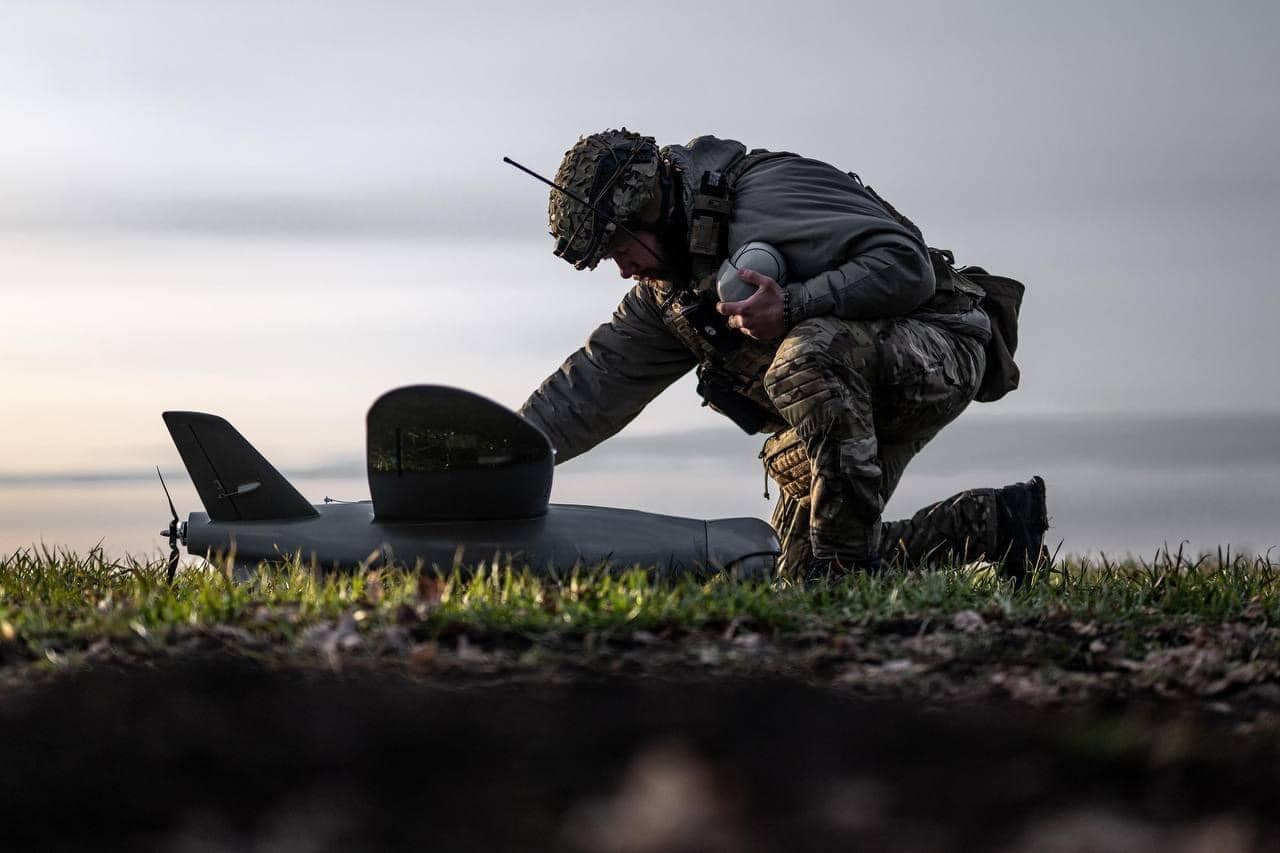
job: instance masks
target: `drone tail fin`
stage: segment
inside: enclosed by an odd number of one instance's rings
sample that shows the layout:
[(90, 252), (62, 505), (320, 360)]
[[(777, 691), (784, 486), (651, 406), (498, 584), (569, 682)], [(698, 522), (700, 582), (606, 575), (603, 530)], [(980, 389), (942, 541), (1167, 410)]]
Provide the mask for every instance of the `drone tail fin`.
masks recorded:
[(278, 520), (317, 516), (317, 510), (225, 419), (206, 413), (171, 411), (163, 413), (163, 418), (211, 521), (245, 521)]

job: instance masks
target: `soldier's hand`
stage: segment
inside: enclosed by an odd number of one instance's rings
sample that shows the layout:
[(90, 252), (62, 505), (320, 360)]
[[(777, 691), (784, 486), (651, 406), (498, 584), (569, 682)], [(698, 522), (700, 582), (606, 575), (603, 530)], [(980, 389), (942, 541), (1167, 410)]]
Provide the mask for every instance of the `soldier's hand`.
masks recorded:
[(747, 269), (740, 269), (737, 276), (744, 281), (757, 286), (756, 292), (746, 300), (717, 303), (716, 309), (719, 313), (728, 317), (727, 325), (757, 340), (770, 341), (780, 339), (785, 333), (783, 318), (783, 296), (781, 287), (772, 277)]

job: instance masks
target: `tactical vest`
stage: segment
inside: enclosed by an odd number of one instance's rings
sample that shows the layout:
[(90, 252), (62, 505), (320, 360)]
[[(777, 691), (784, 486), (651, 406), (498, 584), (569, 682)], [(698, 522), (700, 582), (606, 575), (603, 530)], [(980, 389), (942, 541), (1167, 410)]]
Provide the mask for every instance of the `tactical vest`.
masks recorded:
[(758, 149), (739, 156), (722, 171), (707, 171), (701, 176), (689, 219), (689, 250), (692, 272), (689, 283), (683, 286), (665, 282), (653, 282), (667, 328), (699, 359), (697, 389), (705, 404), (732, 420), (748, 434), (785, 429), (786, 424), (763, 389), (763, 378), (776, 353), (778, 342), (764, 343), (727, 327), (726, 318), (716, 312), (715, 276), (722, 261), (728, 254), (728, 224), (733, 208), (733, 188), (741, 174), (749, 168), (768, 159), (792, 155)]

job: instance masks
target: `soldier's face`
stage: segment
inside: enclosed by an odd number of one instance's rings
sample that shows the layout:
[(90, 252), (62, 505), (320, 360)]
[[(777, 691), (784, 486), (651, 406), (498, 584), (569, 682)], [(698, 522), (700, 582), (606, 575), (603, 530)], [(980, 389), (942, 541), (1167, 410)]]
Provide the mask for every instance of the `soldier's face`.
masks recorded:
[(634, 237), (621, 232), (616, 233), (604, 258), (614, 260), (623, 279), (630, 279), (634, 277), (649, 278), (661, 278), (665, 268), (661, 260), (663, 256), (657, 235), (647, 231), (634, 231)]

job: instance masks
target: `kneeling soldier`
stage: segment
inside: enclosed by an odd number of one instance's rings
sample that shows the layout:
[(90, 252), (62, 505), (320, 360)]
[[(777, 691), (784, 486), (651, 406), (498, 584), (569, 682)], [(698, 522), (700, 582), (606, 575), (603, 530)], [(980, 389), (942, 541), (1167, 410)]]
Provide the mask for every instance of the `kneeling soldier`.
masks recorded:
[[(818, 161), (783, 152), (748, 151), (739, 143), (704, 135), (683, 146), (657, 147), (653, 139), (622, 129), (585, 136), (565, 154), (548, 207), (556, 254), (583, 270), (611, 258), (625, 278), (638, 280), (614, 313), (525, 403), (520, 413), (548, 434), (562, 463), (614, 435), (675, 379), (696, 368), (703, 401), (749, 432), (772, 432), (762, 454), (782, 493), (772, 520), (784, 547), (781, 570), (801, 577), (879, 568), (886, 557), (913, 564), (938, 559), (1001, 559), (1010, 574), (1021, 575), (1040, 558), (1047, 520), (1042, 478), (997, 489), (972, 489), (925, 508), (906, 521), (883, 523), (880, 515), (910, 459), (987, 386), (993, 324), (981, 304), (985, 293), (951, 268), (949, 255), (926, 248), (917, 228), (850, 173)], [(717, 271), (736, 250), (750, 242), (766, 243), (782, 254), (790, 283), (742, 268), (737, 275), (756, 290), (744, 300), (723, 302), (716, 297)]]

